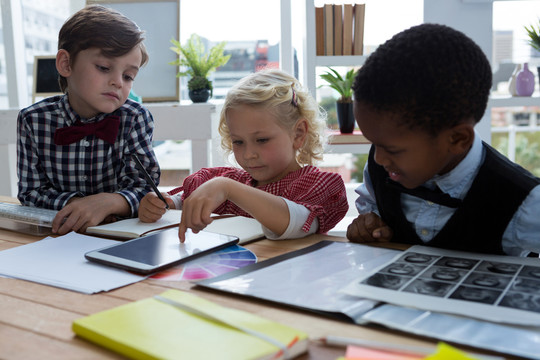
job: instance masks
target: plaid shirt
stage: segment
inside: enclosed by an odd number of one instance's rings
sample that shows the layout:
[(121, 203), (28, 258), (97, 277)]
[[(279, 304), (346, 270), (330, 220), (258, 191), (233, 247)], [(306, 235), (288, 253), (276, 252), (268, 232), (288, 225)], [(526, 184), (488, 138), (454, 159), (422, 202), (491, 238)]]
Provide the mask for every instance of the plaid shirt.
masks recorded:
[[(311, 212), (302, 228), (304, 232), (308, 232), (315, 217), (319, 219), (319, 228), (316, 233), (325, 233), (334, 227), (347, 213), (348, 205), (344, 183), (339, 174), (320, 171), (316, 166), (306, 166), (298, 170), (290, 173), (280, 180), (257, 188), (264, 191), (287, 199), (306, 207)], [(204, 168), (189, 176), (185, 179), (182, 186), (171, 190), (168, 194), (173, 195), (183, 191), (182, 200), (186, 198), (203, 183), (215, 177), (223, 176), (253, 187), (254, 179), (243, 169), (228, 167), (216, 167), (214, 168)], [(219, 214), (233, 214), (248, 217), (252, 217), (235, 204), (227, 200), (212, 212)]]
[[(152, 148), (153, 119), (149, 111), (139, 104), (128, 99), (124, 105), (111, 114), (102, 114), (90, 119), (83, 119), (73, 111), (69, 104), (67, 94), (48, 98), (20, 111), (18, 118), (18, 142), (17, 146), (18, 168), (18, 198), (22, 204), (59, 210), (74, 196), (86, 196), (105, 192), (121, 194), (130, 205), (132, 215), (136, 216), (139, 203), (143, 196), (152, 189), (137, 169), (134, 162), (129, 158), (129, 154), (136, 154), (157, 184), (159, 182), (160, 170)], [(56, 129), (71, 126), (78, 120), (87, 123), (100, 121), (107, 115), (120, 115), (120, 125), (115, 144), (110, 144), (92, 135), (87, 136), (81, 140), (68, 145), (54, 145), (54, 134)]]

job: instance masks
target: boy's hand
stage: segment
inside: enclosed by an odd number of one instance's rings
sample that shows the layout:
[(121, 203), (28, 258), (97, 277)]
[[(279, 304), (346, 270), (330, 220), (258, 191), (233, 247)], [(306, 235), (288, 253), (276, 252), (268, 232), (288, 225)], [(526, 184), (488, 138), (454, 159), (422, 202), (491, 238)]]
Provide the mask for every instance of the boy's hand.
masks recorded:
[(189, 227), (195, 233), (202, 230), (213, 221), (211, 214), (217, 207), (228, 199), (227, 183), (232, 180), (223, 177), (219, 177), (208, 181), (201, 185), (184, 200), (182, 206), (182, 215), (181, 222), (179, 226), (179, 236), (180, 242), (185, 242), (185, 233)]
[[(154, 222), (160, 219), (166, 211), (166, 207), (164, 202), (158, 197), (156, 193), (152, 192), (146, 194), (140, 202), (138, 212), (138, 216), (141, 221), (149, 223)], [(167, 193), (161, 193), (167, 202), (170, 208), (174, 210), (175, 206), (173, 201)]]
[(110, 193), (102, 193), (83, 197), (74, 197), (69, 200), (67, 205), (60, 210), (53, 221), (52, 228), (53, 233), (61, 235), (65, 234), (71, 231), (85, 232), (88, 227), (98, 225), (111, 215), (115, 214), (121, 216), (127, 216), (130, 212), (130, 207), (124, 197), (118, 194)]
[(379, 216), (372, 212), (365, 214), (360, 214), (348, 227), (346, 236), (350, 241), (359, 243), (376, 242), (389, 242), (393, 236), (393, 230), (385, 224)]

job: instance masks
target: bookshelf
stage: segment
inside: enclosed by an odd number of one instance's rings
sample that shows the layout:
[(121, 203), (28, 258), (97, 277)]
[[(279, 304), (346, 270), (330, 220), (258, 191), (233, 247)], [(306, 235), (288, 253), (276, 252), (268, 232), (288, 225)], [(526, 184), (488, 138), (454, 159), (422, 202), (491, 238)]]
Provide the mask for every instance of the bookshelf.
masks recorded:
[(309, 89), (313, 96), (316, 96), (316, 67), (337, 66), (359, 66), (363, 64), (367, 56), (361, 55), (353, 55), (331, 56), (327, 55), (321, 56), (317, 56), (316, 45), (316, 30), (315, 0), (305, 0), (305, 10), (306, 22), (304, 48), (305, 59), (304, 60), (304, 78), (305, 86)]

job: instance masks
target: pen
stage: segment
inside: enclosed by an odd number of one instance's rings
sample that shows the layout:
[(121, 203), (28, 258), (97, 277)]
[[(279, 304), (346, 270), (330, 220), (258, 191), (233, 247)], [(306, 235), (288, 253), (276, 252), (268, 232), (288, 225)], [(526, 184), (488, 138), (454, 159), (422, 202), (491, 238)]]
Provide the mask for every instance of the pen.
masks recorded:
[[(349, 338), (337, 336), (327, 336), (316, 339), (317, 342), (332, 346), (341, 346), (345, 347), (349, 345), (354, 345), (379, 350), (415, 355), (430, 355), (436, 352), (436, 347), (428, 347), (409, 345), (398, 344), (353, 338)], [(470, 353), (469, 354), (483, 360), (505, 360), (501, 357)]]
[(136, 165), (139, 170), (145, 177), (148, 183), (150, 184), (154, 191), (161, 200), (165, 203), (166, 207), (166, 209), (169, 209), (169, 206), (166, 201), (162, 194), (161, 194), (153, 180), (148, 173), (138, 158), (135, 154), (132, 154), (131, 156), (135, 162)]

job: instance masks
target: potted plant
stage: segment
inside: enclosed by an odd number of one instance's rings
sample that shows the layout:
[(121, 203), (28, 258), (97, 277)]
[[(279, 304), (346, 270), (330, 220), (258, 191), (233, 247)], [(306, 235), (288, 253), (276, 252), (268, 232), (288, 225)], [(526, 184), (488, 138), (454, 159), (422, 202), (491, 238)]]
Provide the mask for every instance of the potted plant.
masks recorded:
[(188, 91), (190, 99), (194, 102), (206, 102), (210, 96), (212, 96), (213, 87), (211, 81), (207, 79), (209, 74), (228, 62), (230, 55), (224, 55), (224, 48), (226, 43), (222, 42), (212, 48), (207, 52), (199, 36), (193, 33), (184, 47), (178, 40), (170, 39), (173, 45), (170, 49), (178, 54), (179, 58), (169, 64), (177, 66), (184, 66), (188, 68), (184, 71), (179, 71), (176, 77), (187, 76), (192, 76), (188, 82)]
[[(534, 25), (530, 25), (529, 27), (525, 26), (525, 29), (529, 38), (528, 43), (531, 47), (540, 52), (540, 22), (535, 29)], [(539, 75), (539, 82), (540, 80), (540, 67), (536, 67)]]
[(356, 73), (354, 69), (349, 70), (343, 77), (336, 70), (329, 67), (329, 71), (319, 76), (328, 83), (330, 87), (337, 91), (341, 97), (336, 102), (336, 106), (338, 122), (341, 133), (352, 133), (355, 126), (355, 122), (353, 110), (353, 104), (352, 97), (353, 93), (352, 86), (354, 79)]

